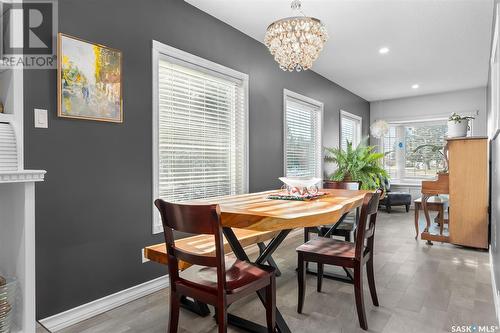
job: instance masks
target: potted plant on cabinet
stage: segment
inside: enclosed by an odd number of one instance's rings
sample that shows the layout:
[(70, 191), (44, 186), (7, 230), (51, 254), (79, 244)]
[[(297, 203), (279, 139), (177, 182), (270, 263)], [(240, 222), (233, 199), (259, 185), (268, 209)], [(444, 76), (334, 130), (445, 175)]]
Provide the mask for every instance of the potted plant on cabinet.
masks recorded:
[(371, 146), (367, 145), (369, 137), (365, 137), (357, 147), (353, 147), (352, 142), (347, 141), (347, 149), (337, 148), (326, 148), (325, 162), (330, 163), (335, 163), (338, 169), (329, 176), (330, 180), (341, 181), (360, 181), (363, 189), (376, 189), (384, 186), (381, 180), (389, 178), (388, 174), (380, 164), (380, 160), (384, 157), (383, 153), (374, 152), (375, 146)]
[(448, 119), (448, 124), (447, 122), (448, 130), (448, 137), (450, 138), (463, 137), (467, 137), (467, 132), (470, 128), (469, 124), (469, 120), (476, 119), (471, 116), (462, 116), (456, 113), (452, 113)]

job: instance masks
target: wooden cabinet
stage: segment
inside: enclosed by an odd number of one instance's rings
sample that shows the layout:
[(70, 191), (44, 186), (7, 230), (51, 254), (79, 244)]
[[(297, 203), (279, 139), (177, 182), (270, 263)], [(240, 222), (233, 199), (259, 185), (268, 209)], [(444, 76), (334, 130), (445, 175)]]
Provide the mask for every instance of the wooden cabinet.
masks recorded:
[(449, 223), (449, 239), (451, 243), (471, 247), (488, 249), (488, 173), (487, 138), (460, 138), (460, 139), (448, 139), (449, 173), (449, 194), (450, 200)]

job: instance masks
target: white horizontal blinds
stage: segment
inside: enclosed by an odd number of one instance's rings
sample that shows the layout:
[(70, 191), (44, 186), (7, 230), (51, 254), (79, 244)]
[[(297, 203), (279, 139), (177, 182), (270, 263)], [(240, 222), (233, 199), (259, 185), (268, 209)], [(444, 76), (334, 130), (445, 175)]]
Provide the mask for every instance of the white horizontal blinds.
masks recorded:
[(159, 134), (159, 197), (171, 201), (179, 201), (242, 193), (246, 191), (245, 171), (246, 141), (246, 119), (243, 82), (225, 78), (218, 74), (210, 74), (204, 69), (199, 70), (177, 64), (166, 59), (160, 59), (158, 68)]
[(356, 125), (355, 121), (351, 118), (343, 116), (341, 118), (341, 145), (342, 149), (346, 150), (347, 148), (347, 141), (348, 141), (355, 144)]
[(18, 170), (18, 156), (16, 140), (15, 133), (13, 128), (11, 124), (7, 123), (0, 123), (0, 171), (9, 171)]
[(286, 170), (286, 176), (320, 177), (322, 172), (321, 167), (322, 163), (321, 122), (321, 109), (317, 106), (312, 104), (297, 100), (291, 97), (286, 97), (286, 104), (285, 116), (286, 146), (285, 156)]
[(351, 142), (353, 146), (357, 146), (361, 140), (361, 119), (344, 111), (341, 111), (341, 122), (340, 127), (341, 131), (340, 136), (340, 145), (342, 149), (347, 150), (347, 141)]

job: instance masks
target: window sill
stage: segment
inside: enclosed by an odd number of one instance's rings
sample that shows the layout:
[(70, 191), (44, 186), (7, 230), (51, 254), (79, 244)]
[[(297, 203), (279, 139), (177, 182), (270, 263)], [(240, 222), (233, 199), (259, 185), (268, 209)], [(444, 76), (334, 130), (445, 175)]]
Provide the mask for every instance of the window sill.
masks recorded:
[(421, 184), (422, 180), (428, 180), (426, 179), (417, 180), (391, 180), (390, 184), (392, 185), (390, 186), (402, 186), (417, 187), (421, 187)]

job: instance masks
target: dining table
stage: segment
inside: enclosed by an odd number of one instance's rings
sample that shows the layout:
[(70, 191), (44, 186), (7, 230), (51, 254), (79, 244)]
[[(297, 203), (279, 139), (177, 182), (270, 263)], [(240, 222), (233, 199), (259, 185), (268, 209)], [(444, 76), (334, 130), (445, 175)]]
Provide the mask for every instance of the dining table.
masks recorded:
[[(195, 200), (188, 203), (195, 204), (218, 204), (221, 212), (221, 223), (223, 227), (223, 232), (236, 258), (256, 264), (264, 264), (279, 247), (293, 229), (308, 227), (316, 227), (334, 223), (353, 210), (362, 206), (364, 196), (371, 191), (361, 190), (321, 189), (324, 195), (310, 200), (282, 200), (268, 198), (280, 190), (276, 190)], [(260, 231), (277, 231), (277, 233), (260, 252), (256, 260), (251, 261), (245, 250), (231, 228), (246, 229)], [(228, 313), (228, 323), (232, 325), (251, 332), (267, 332), (266, 328), (256, 323)], [(287, 333), (291, 331), (279, 309), (276, 309), (276, 320), (277, 330), (282, 333)], [(265, 303), (265, 293), (259, 291), (257, 294), (261, 301)]]

